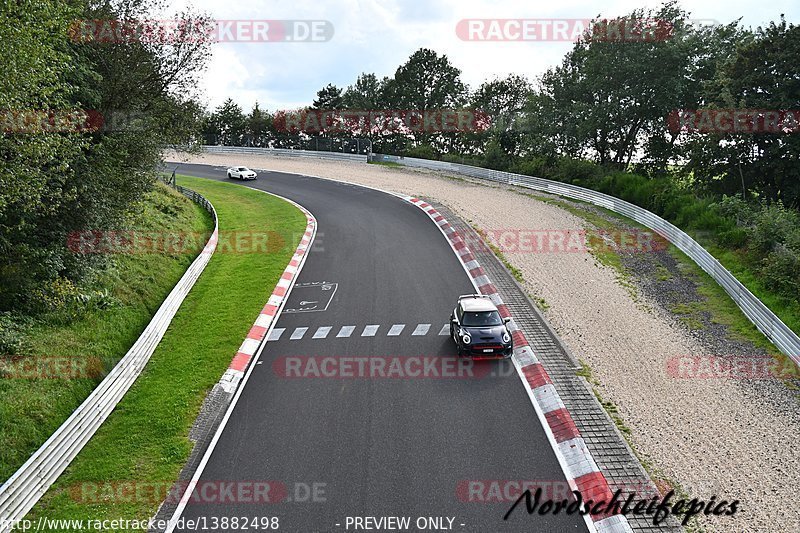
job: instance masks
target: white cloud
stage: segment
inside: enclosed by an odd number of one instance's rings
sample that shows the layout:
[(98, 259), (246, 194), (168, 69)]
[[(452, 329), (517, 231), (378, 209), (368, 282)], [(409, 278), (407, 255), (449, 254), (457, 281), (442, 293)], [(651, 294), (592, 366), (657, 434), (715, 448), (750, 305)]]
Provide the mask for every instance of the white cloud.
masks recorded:
[[(513, 0), (428, 0), (424, 2), (396, 0), (342, 0), (333, 4), (314, 0), (294, 0), (290, 2), (229, 0), (223, 3), (213, 0), (179, 0), (174, 6), (190, 5), (218, 19), (311, 19), (331, 21), (336, 29), (333, 39), (325, 43), (222, 43), (214, 45), (214, 56), (202, 85), (210, 105), (217, 105), (229, 96), (248, 110), (255, 100), (268, 109), (295, 107), (312, 102), (317, 90), (329, 82), (346, 87), (362, 72), (374, 72), (380, 76), (389, 75), (418, 48), (427, 47), (448, 55), (452, 63), (463, 71), (463, 80), (473, 86), (493, 77), (516, 73), (534, 78), (558, 63), (572, 45), (558, 42), (465, 42), (456, 37), (455, 26), (459, 20), (467, 18), (591, 18), (598, 14), (609, 16), (624, 14), (642, 5), (641, 0), (614, 0), (600, 3), (571, 0), (549, 3), (523, 3)], [(694, 18), (714, 19), (727, 23), (741, 16), (745, 25), (763, 25), (785, 13), (790, 21), (798, 21), (800, 4), (789, 0), (778, 0), (765, 5), (743, 0), (690, 0), (681, 4)], [(647, 1), (648, 7), (658, 7), (660, 2)]]

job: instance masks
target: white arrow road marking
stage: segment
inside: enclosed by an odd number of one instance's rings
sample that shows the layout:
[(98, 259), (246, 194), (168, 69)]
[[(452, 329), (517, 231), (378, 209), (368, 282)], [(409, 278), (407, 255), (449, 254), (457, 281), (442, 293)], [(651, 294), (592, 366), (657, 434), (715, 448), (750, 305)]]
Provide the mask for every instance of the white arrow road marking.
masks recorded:
[(399, 336), (405, 327), (405, 324), (396, 324), (392, 326), (387, 334), (387, 336)]
[(427, 334), (431, 326), (431, 324), (418, 324), (415, 330), (413, 331), (412, 336), (423, 336)]
[(308, 329), (308, 327), (299, 327), (295, 329), (290, 338), (291, 340), (295, 340), (302, 339)]
[(331, 326), (322, 326), (324, 327), (319, 327), (313, 336), (313, 339), (326, 338), (332, 328)]
[(366, 325), (361, 335), (362, 336), (368, 337), (372, 337), (376, 335), (378, 329), (379, 329), (380, 325)]
[(342, 327), (336, 336), (337, 337), (350, 337), (355, 328), (355, 326), (342, 326)]

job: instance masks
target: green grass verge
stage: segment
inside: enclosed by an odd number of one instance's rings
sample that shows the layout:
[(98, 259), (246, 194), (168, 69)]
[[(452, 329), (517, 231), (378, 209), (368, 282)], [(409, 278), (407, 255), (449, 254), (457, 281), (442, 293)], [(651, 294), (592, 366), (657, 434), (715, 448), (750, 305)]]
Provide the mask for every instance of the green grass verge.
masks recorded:
[[(176, 478), (191, 450), (188, 434), (206, 395), (224, 372), (290, 259), (306, 226), (305, 216), (294, 206), (272, 196), (235, 185), (194, 178), (179, 177), (178, 183), (198, 191), (214, 204), (219, 216), (220, 232), (275, 232), (284, 237), (283, 246), (270, 253), (215, 253), (206, 269), (184, 302), (144, 371), (107, 421), (33, 511), (33, 517), (100, 519), (146, 519), (154, 514), (161, 501), (153, 497), (133, 498), (127, 502), (111, 489), (118, 482), (154, 483), (166, 488)], [(96, 503), (83, 501), (90, 490), (103, 497)]]
[[(0, 480), (7, 480), (93, 390), (106, 371), (110, 370), (136, 340), (164, 299), (194, 259), (195, 254), (175, 253), (170, 255), (154, 254), (120, 254), (112, 256), (108, 268), (100, 271), (88, 287), (81, 287), (82, 291), (106, 289), (113, 303), (106, 309), (92, 308), (66, 311), (62, 309), (27, 320), (22, 335), (26, 355), (12, 362), (0, 360), (0, 362), (13, 365), (0, 372)], [(163, 232), (188, 232), (209, 233), (214, 225), (207, 212), (186, 198), (159, 183), (135, 209), (125, 227), (146, 233)], [(100, 362), (97, 368), (101, 375), (79, 379), (20, 379), (12, 369), (26, 363), (26, 358)]]
[[(758, 298), (794, 332), (800, 332), (800, 299), (789, 299), (767, 289), (758, 275), (750, 268), (740, 252), (716, 246), (705, 235), (699, 234), (694, 238), (750, 291)], [(747, 331), (746, 338), (750, 340), (762, 335), (741, 312), (722, 288), (687, 256), (671, 245), (670, 252), (681, 264), (689, 266), (688, 270), (695, 272), (698, 278), (704, 282), (703, 294), (711, 296), (716, 300), (721, 293), (738, 310), (733, 313), (730, 307), (716, 301), (714, 308), (727, 316), (720, 317), (722, 323), (731, 323), (739, 333)], [(627, 225), (640, 229), (648, 229), (640, 223), (607, 209), (583, 201), (570, 199), (569, 201), (548, 198), (526, 193), (520, 193), (526, 196), (561, 207), (602, 229), (609, 229), (615, 225), (596, 213), (579, 208), (574, 204), (583, 204), (601, 212), (611, 219), (623, 221)], [(596, 256), (598, 261), (619, 271), (621, 264), (614, 252), (604, 252)], [(669, 280), (669, 273), (659, 271), (659, 280)], [(706, 282), (711, 283), (717, 290), (712, 290), (705, 286)], [(758, 335), (751, 335), (754, 329)]]
[[(699, 317), (700, 313), (709, 313), (713, 322), (727, 326), (729, 334), (737, 340), (749, 342), (771, 354), (778, 360), (777, 364), (784, 365), (786, 357), (772, 344), (744, 314), (723, 288), (691, 259), (671, 244), (667, 248), (670, 254), (676, 261), (681, 272), (695, 282), (701, 301), (676, 305), (670, 310), (678, 315), (678, 319), (691, 329), (702, 329), (703, 325)], [(597, 228), (612, 231), (620, 227), (614, 220), (636, 228), (643, 229), (642, 225), (621, 215), (599, 207), (587, 204), (607, 215), (611, 221), (594, 212), (575, 206), (584, 202), (553, 199), (526, 193), (520, 193), (533, 199), (557, 206), (583, 219)], [(737, 268), (729, 268), (738, 261), (732, 252), (711, 247), (707, 249), (746, 286), (750, 289), (758, 281), (748, 272), (740, 261)], [(616, 270), (621, 284), (635, 297), (635, 290), (618, 254), (612, 250), (592, 251), (599, 262)], [(660, 266), (657, 270), (658, 281), (669, 281), (672, 276), (666, 268)], [(781, 309), (780, 300), (766, 296), (762, 301), (775, 312), (773, 305)]]
[(762, 279), (748, 267), (739, 252), (724, 249), (701, 241), (699, 242), (732, 274), (749, 290), (758, 298), (790, 328), (796, 333), (800, 333), (800, 299), (796, 298), (792, 299), (780, 296), (765, 288)]

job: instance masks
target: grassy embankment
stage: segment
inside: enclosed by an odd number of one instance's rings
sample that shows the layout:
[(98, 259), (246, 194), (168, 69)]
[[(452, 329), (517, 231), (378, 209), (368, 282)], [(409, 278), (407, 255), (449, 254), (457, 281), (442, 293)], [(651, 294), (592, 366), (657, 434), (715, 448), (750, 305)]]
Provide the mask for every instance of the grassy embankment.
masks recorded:
[[(20, 353), (0, 359), (0, 443), (0, 480), (6, 480), (52, 433), (86, 397), (108, 371), (126, 352), (149, 322), (158, 307), (194, 259), (194, 255), (182, 253), (164, 254), (132, 254), (118, 253), (111, 257), (109, 266), (81, 290), (84, 294), (104, 294), (101, 305), (81, 305), (70, 302), (33, 318), (15, 315), (5, 317), (6, 335), (13, 335)], [(163, 185), (158, 185), (135, 210), (125, 226), (143, 234), (188, 232), (209, 233), (213, 228), (212, 218), (204, 209)], [(75, 372), (61, 377), (55, 368), (47, 367), (47, 361), (67, 362), (76, 360)], [(44, 379), (28, 379), (40, 374), (32, 369), (34, 360), (51, 377)], [(92, 361), (91, 366), (84, 366), (81, 361)], [(81, 378), (97, 371), (97, 376)]]
[(143, 373), (109, 418), (68, 469), (34, 509), (32, 515), (53, 518), (104, 519), (146, 519), (154, 514), (161, 500), (153, 497), (127, 498), (114, 489), (125, 483), (166, 487), (176, 479), (192, 448), (188, 435), (206, 394), (220, 378), (281, 275), (305, 229), (305, 216), (294, 206), (272, 196), (236, 185), (180, 176), (179, 183), (200, 192), (215, 205), (219, 216), (221, 245), (229, 235), (267, 236), (267, 245), (252, 251), (243, 239), (245, 249), (219, 248), (182, 306)]

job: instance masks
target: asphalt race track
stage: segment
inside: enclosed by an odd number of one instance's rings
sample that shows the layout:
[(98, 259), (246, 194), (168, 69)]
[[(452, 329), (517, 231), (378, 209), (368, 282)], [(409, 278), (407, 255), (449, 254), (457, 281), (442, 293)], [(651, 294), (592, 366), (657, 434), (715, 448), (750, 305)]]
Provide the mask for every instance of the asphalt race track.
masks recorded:
[[(320, 377), (307, 364), (328, 355), (382, 358), (387, 367), (407, 356), (440, 369), (453, 362), (454, 344), (443, 328), (458, 296), (475, 290), (441, 232), (421, 210), (387, 194), (360, 187), (286, 173), (260, 172), (258, 180), (245, 185), (282, 195), (308, 208), (318, 220), (317, 240), (267, 344), (201, 476), (200, 483), (269, 481), (274, 503), (188, 503), (183, 518), (205, 517), (209, 525), (222, 517), (278, 517), (281, 531), (310, 533), (368, 530), (348, 525), (347, 517), (411, 517), (410, 531), (445, 530), (476, 532), (587, 531), (581, 515), (526, 514), (522, 503), (506, 522), (502, 519), (512, 502), (497, 500), (500, 494), (488, 494), (492, 502), (467, 501), (468, 481), (510, 480), (542, 482), (565, 488), (565, 478), (521, 382), (508, 361), (478, 363), (453, 377), (343, 377), (341, 368), (334, 377)], [(221, 167), (181, 164), (178, 173), (230, 182)], [(446, 517), (442, 526), (432, 521), (425, 530), (413, 525), (419, 517)], [(299, 376), (285, 377), (288, 362), (300, 363)], [(264, 287), (265, 299), (272, 287)]]

